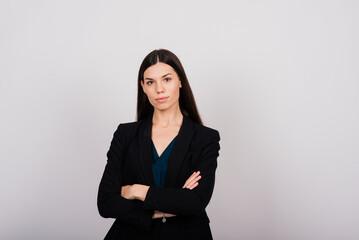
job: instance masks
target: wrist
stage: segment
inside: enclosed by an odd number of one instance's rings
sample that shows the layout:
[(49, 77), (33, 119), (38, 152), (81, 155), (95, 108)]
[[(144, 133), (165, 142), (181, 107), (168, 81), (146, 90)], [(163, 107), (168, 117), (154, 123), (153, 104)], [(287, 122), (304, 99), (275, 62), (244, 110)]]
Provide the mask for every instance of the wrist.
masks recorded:
[(149, 188), (149, 186), (138, 184), (134, 184), (131, 189), (133, 194), (134, 198), (141, 201), (144, 201), (147, 194), (147, 192)]

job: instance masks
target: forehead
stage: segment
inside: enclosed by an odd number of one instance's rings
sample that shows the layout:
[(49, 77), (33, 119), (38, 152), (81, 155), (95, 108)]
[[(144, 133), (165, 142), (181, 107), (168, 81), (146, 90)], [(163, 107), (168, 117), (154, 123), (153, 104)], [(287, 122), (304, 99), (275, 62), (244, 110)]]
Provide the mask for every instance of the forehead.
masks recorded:
[(159, 62), (154, 65), (151, 66), (145, 70), (144, 74), (144, 78), (160, 78), (164, 75), (168, 73), (170, 73), (173, 75), (177, 75), (175, 71), (170, 65), (160, 62)]

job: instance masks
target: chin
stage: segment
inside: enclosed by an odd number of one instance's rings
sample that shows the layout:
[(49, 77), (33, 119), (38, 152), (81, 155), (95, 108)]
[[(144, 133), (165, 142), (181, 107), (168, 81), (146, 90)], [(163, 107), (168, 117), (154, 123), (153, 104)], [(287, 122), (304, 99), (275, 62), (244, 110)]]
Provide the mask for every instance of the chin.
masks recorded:
[(167, 102), (164, 104), (160, 104), (152, 105), (155, 107), (153, 108), (159, 111), (163, 111), (168, 110), (175, 107), (176, 106), (176, 102)]
[(154, 108), (160, 111), (164, 111), (170, 109), (172, 105), (170, 105), (166, 104), (166, 105), (155, 106)]
[(168, 109), (168, 107), (155, 107), (156, 110), (160, 111), (164, 111)]

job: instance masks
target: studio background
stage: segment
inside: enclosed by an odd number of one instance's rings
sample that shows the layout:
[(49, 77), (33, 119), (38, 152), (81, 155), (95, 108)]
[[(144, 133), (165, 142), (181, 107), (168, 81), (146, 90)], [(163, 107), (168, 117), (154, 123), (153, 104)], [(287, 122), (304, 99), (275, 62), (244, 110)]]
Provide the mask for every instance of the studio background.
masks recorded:
[(214, 238), (220, 240), (350, 240), (359, 239), (359, 43), (358, 1), (105, 1), (73, 0), (69, 1), (1, 0), (0, 5), (0, 188), (0, 239), (14, 240), (103, 239), (114, 220), (100, 218), (96, 204), (97, 190), (106, 162), (106, 154), (113, 134), (119, 123), (135, 120), (138, 69), (145, 55), (154, 49), (166, 48), (177, 54), (184, 66), (205, 125), (220, 130), (221, 146), (214, 194), (208, 208)]

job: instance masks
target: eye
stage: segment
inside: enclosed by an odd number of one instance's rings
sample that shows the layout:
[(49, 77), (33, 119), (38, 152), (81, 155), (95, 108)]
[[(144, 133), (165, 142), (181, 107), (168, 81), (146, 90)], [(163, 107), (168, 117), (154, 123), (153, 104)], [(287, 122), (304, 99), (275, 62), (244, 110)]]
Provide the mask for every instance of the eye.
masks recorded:
[(166, 82), (171, 80), (171, 78), (166, 78), (164, 79)]
[(153, 81), (146, 81), (147, 86), (148, 85), (152, 85)]

